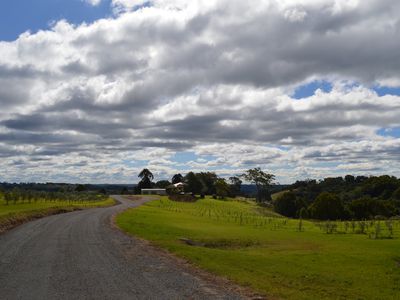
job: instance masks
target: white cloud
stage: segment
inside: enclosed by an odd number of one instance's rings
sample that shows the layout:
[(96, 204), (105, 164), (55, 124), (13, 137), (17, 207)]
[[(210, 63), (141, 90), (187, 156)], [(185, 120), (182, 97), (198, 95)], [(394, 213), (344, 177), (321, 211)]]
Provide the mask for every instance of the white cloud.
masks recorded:
[[(0, 113), (0, 154), (8, 171), (0, 179), (61, 178), (74, 181), (82, 175), (85, 180), (124, 181), (146, 163), (162, 176), (176, 172), (177, 166), (172, 159), (174, 152), (193, 150), (203, 159), (210, 154), (216, 158), (181, 163), (181, 168), (207, 168), (233, 174), (248, 167), (259, 165), (273, 170), (286, 181), (309, 175), (317, 176), (366, 170), (367, 164), (378, 165), (373, 172), (396, 172), (400, 150), (399, 138), (378, 136), (377, 129), (399, 127), (400, 96), (378, 96), (370, 87), (374, 85), (398, 86), (400, 70), (399, 47), (400, 2), (387, 0), (349, 1), (329, 0), (307, 1), (288, 1), (262, 0), (256, 5), (243, 1), (209, 1), (157, 0), (145, 9), (130, 11), (146, 2), (115, 0), (112, 4), (122, 12), (113, 18), (77, 26), (60, 20), (51, 30), (32, 34), (26, 33), (14, 42), (0, 42), (0, 102), (3, 109)], [(334, 88), (329, 93), (319, 90), (311, 97), (294, 101), (290, 96), (298, 85), (322, 79), (332, 82)], [(65, 172), (60, 172), (62, 163), (69, 166)]]
[(96, 6), (100, 4), (102, 0), (82, 0), (89, 4), (93, 6)]

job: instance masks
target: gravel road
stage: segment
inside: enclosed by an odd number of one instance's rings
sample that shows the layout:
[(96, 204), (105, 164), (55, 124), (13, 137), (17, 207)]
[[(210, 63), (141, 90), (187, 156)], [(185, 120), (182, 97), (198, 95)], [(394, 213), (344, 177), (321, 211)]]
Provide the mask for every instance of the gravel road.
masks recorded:
[(138, 206), (149, 200), (143, 199), (132, 201), (119, 196), (113, 197), (121, 203), (112, 207), (91, 209), (52, 216), (24, 224), (0, 236), (0, 298), (4, 300), (13, 299), (98, 299), (240, 299), (239, 295), (201, 277), (180, 264), (174, 259), (160, 253), (139, 240), (127, 236), (111, 226), (111, 216), (127, 208)]

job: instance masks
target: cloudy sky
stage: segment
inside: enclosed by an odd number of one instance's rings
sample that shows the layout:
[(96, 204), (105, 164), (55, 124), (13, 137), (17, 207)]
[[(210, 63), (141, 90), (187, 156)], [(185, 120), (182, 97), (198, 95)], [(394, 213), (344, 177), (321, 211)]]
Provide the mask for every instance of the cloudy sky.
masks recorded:
[(241, 173), (245, 169), (258, 166), (277, 175), (278, 182), (287, 183), (300, 179), (351, 174), (400, 174), (400, 0), (264, 0), (250, 1), (228, 0), (35, 0), (7, 0), (0, 3), (0, 181), (51, 181), (100, 183), (129, 183), (137, 181), (137, 173), (144, 167), (150, 168), (160, 180), (179, 172), (211, 170), (223, 176)]

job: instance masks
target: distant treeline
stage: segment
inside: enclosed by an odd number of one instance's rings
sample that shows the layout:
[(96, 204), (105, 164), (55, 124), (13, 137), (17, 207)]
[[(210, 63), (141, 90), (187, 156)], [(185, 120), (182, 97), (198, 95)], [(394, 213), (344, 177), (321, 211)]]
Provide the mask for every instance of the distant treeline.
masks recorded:
[(377, 218), (386, 218), (400, 215), (400, 179), (389, 175), (365, 177), (348, 175), (344, 177), (326, 178), (320, 181), (312, 180), (298, 181), (289, 187), (288, 191), (282, 194), (275, 199), (274, 204), (275, 210), (281, 214), (290, 217), (295, 217), (310, 218), (324, 220), (336, 220), (340, 219), (345, 220), (357, 219), (359, 220)]
[[(57, 192), (85, 191), (89, 191), (107, 194), (132, 194), (139, 191), (135, 190), (136, 184), (80, 184), (58, 183), (54, 183), (50, 182), (46, 183), (14, 183), (0, 182), (0, 191), (9, 191), (15, 188), (34, 191)], [(242, 184), (240, 187), (240, 193), (242, 196), (255, 197), (257, 193), (256, 185), (252, 184)], [(271, 193), (275, 193), (286, 189), (291, 185), (283, 185), (277, 184), (272, 186), (271, 187)], [(151, 185), (151, 187), (163, 188), (167, 185), (171, 182), (162, 180)]]

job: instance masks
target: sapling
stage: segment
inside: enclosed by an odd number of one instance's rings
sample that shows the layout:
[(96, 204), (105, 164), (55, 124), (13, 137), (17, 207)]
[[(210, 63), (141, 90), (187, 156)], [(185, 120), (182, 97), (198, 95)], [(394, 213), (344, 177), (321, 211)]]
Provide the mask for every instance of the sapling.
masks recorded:
[(381, 229), (380, 222), (379, 220), (375, 225), (374, 239), (379, 239), (381, 233)]
[(346, 234), (348, 232), (349, 224), (346, 220), (344, 223), (344, 227)]
[(360, 221), (358, 222), (359, 224), (360, 232), (361, 234), (365, 234), (366, 224), (366, 222), (364, 221)]
[(355, 232), (356, 224), (354, 220), (351, 221), (352, 232), (354, 233)]
[(303, 221), (301, 217), (299, 220), (298, 226), (298, 230), (299, 232), (303, 231)]
[(393, 222), (390, 220), (386, 220), (385, 224), (386, 224), (387, 229), (389, 233), (389, 237), (392, 238), (393, 236)]

